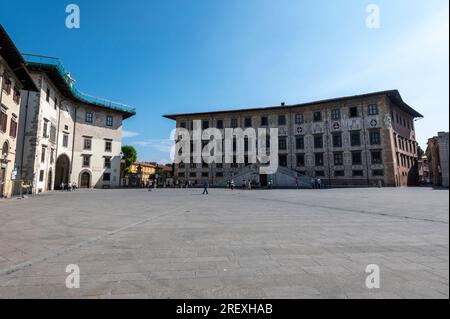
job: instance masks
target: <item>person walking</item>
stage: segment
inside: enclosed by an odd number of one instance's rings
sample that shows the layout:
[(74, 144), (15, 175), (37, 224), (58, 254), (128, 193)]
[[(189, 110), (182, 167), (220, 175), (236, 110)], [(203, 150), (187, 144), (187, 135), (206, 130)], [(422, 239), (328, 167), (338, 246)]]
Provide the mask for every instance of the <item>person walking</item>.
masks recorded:
[(244, 190), (246, 187), (246, 181), (244, 178), (242, 181), (242, 189)]
[(235, 184), (233, 178), (230, 183), (231, 190), (234, 190)]
[(299, 182), (298, 175), (295, 179), (297, 191), (299, 188)]
[(322, 184), (320, 177), (319, 179), (318, 177), (317, 182), (318, 189), (321, 189), (321, 182)]
[(268, 189), (272, 189), (272, 179), (270, 178), (268, 182)]
[(208, 191), (208, 183), (209, 182), (205, 181), (203, 187), (204, 185), (204, 189), (202, 194), (209, 194)]
[(247, 186), (248, 190), (251, 190), (252, 186), (251, 185), (251, 181), (249, 178)]

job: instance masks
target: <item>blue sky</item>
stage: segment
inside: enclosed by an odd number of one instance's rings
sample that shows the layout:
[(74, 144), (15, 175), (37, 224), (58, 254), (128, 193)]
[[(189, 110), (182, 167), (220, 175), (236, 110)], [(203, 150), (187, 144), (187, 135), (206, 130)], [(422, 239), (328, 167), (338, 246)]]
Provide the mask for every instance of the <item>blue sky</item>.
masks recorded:
[[(175, 123), (160, 116), (163, 114), (278, 105), (282, 100), (289, 104), (388, 89), (399, 89), (405, 101), (426, 117), (416, 123), (419, 142), (425, 148), (427, 138), (443, 130), (448, 131), (449, 113), (449, 44), (448, 40), (449, 16), (448, 0), (375, 0), (369, 1), (351, 0), (329, 1), (271, 0), (245, 0), (91, 1), (86, 0), (62, 1), (22, 1), (0, 0), (0, 20), (21, 51), (60, 57), (77, 81), (79, 89), (87, 93), (136, 106), (138, 115), (124, 122), (124, 143), (136, 146), (140, 160), (155, 161), (168, 161), (169, 135)], [(81, 12), (81, 29), (70, 29), (65, 28), (65, 7), (70, 3), (78, 4)], [(380, 7), (381, 28), (377, 29), (366, 28), (366, 6), (371, 3)]]

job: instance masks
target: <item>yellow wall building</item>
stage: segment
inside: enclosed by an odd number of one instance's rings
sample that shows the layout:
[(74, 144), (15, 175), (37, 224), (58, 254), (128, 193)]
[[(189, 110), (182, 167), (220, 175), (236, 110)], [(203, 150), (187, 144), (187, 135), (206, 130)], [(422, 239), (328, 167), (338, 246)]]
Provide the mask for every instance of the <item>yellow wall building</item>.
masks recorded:
[(0, 198), (11, 196), (14, 182), (19, 183), (16, 179), (17, 175), (15, 167), (16, 153), (16, 148), (18, 137), (18, 130), (21, 90), (38, 91), (25, 66), (26, 64), (22, 56), (2, 26), (0, 24), (0, 152)]

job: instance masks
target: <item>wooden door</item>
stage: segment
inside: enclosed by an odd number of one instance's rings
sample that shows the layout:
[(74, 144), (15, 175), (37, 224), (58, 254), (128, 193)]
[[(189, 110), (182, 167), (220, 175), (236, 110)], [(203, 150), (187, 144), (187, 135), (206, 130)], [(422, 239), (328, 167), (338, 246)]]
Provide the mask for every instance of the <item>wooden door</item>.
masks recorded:
[(82, 188), (90, 188), (90, 174), (88, 172), (84, 172), (83, 174), (82, 172), (80, 186)]

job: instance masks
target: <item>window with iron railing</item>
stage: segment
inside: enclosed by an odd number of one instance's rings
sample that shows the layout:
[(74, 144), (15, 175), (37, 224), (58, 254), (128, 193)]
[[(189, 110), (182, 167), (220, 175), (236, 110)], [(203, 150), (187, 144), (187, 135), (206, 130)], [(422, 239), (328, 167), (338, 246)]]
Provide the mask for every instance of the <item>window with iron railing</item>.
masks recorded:
[(334, 120), (340, 120), (341, 116), (340, 109), (333, 109), (331, 112), (331, 119)]
[(334, 153), (334, 165), (339, 166), (343, 165), (343, 153)]
[(4, 75), (4, 79), (3, 83), (2, 88), (7, 94), (9, 94), (11, 93), (12, 83), (10, 78), (6, 75)]
[(105, 157), (104, 160), (104, 168), (109, 169), (111, 168), (111, 157)]
[(89, 155), (82, 155), (83, 159), (82, 164), (83, 167), (90, 167), (90, 162), (91, 156)]
[(368, 105), (368, 115), (378, 115), (378, 105), (376, 104), (372, 104)]
[(315, 156), (315, 166), (323, 166), (324, 164), (324, 160), (323, 153), (316, 153)]
[(10, 123), (10, 137), (15, 138), (17, 137), (17, 121), (15, 119), (11, 118)]
[(69, 138), (70, 137), (66, 134), (63, 135), (63, 139), (62, 146), (64, 147), (68, 147)]
[(56, 127), (55, 125), (51, 125), (50, 128), (50, 136), (49, 138), (50, 142), (55, 143), (56, 141)]
[(90, 123), (94, 122), (93, 121), (93, 113), (91, 112), (86, 112), (85, 115), (85, 122)]
[(44, 138), (48, 138), (49, 137), (48, 134), (48, 120), (46, 119), (44, 119), (43, 128), (43, 136)]
[(106, 119), (106, 126), (111, 127), (113, 126), (113, 116), (107, 116)]
[(6, 132), (7, 126), (7, 121), (8, 117), (5, 111), (4, 113), (3, 110), (0, 110), (0, 131), (4, 133)]
[(14, 88), (13, 93), (13, 101), (17, 104), (21, 103), (20, 102), (20, 90), (18, 88)]
[(370, 144), (373, 145), (377, 145), (381, 144), (381, 141), (380, 130), (373, 130), (369, 132)]
[(111, 152), (112, 150), (112, 141), (105, 141), (105, 152)]
[(295, 124), (303, 124), (304, 122), (304, 117), (303, 113), (298, 113), (296, 114), (295, 115)]
[(321, 135), (315, 135), (314, 138), (314, 148), (318, 149), (323, 148), (323, 136)]

